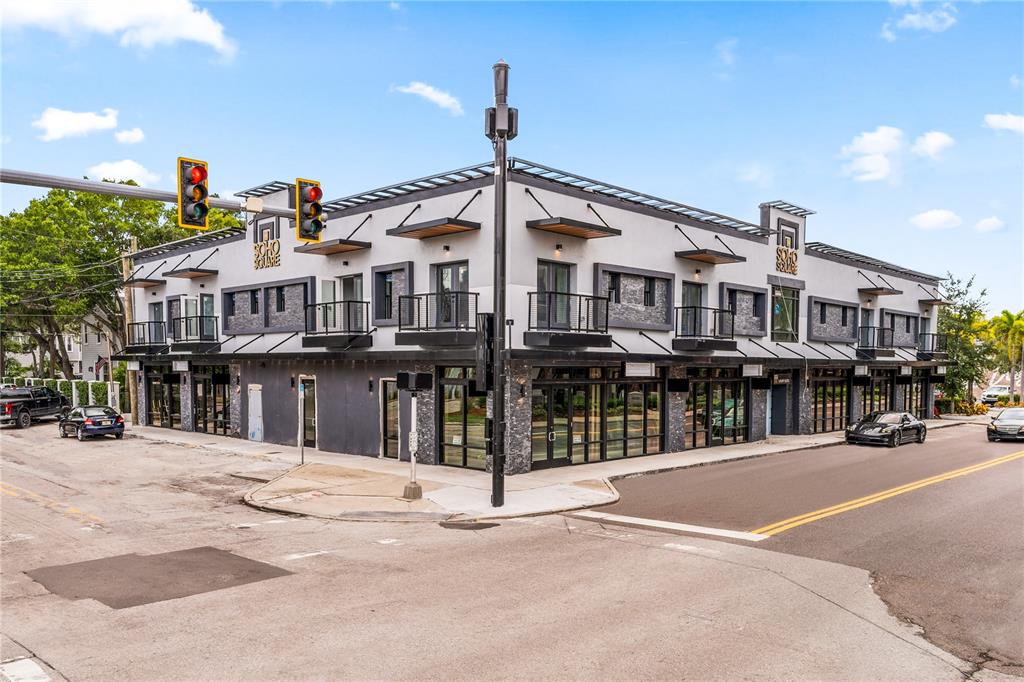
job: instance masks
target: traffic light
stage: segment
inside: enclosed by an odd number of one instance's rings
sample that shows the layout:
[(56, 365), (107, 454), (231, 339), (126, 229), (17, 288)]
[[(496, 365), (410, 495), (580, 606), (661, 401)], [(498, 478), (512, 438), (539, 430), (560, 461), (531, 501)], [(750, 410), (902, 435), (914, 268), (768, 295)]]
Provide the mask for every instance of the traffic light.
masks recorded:
[(208, 170), (208, 164), (203, 161), (178, 157), (178, 225), (185, 228), (204, 230), (208, 229), (207, 217), (209, 212)]
[(299, 241), (308, 242), (320, 242), (320, 232), (325, 228), (322, 205), (320, 201), (324, 195), (319, 182), (305, 179), (296, 179), (296, 199), (295, 203), (296, 215), (296, 236)]

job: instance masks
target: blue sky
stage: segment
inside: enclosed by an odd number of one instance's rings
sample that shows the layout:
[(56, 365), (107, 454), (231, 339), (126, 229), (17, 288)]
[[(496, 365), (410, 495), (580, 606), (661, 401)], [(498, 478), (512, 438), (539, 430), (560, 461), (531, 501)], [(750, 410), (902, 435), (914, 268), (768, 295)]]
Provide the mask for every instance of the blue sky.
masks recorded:
[[(1024, 308), (1024, 126), (1024, 6), (1020, 3), (560, 3), (273, 3), (110, 0), (106, 3), (0, 0), (2, 7), (2, 163), (6, 167), (73, 176), (131, 172), (151, 186), (172, 189), (175, 157), (182, 154), (210, 161), (212, 190), (223, 195), (273, 179), (318, 178), (330, 198), (487, 160), (492, 152), (482, 133), (482, 111), (491, 101), (491, 63), (503, 57), (511, 66), (510, 102), (521, 110), (520, 136), (510, 144), (512, 155), (756, 222), (758, 202), (779, 198), (813, 209), (808, 237), (936, 274), (972, 275), (989, 290), (990, 310)], [(21, 208), (40, 191), (4, 185), (0, 191), (3, 212)]]

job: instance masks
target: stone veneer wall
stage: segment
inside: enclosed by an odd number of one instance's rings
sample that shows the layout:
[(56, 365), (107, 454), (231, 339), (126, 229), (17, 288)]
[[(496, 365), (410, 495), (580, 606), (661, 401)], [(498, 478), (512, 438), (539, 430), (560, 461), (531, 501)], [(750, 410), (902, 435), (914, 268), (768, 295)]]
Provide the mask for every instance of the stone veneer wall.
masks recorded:
[[(262, 306), (257, 313), (250, 313), (250, 290), (234, 292), (226, 296), (234, 296), (235, 302), (235, 315), (225, 315), (225, 331), (229, 333), (261, 329), (265, 327)], [(260, 297), (259, 306), (267, 304), (263, 299), (262, 290), (257, 290)]]
[(865, 386), (852, 386), (848, 394), (849, 404), (849, 423), (852, 424), (859, 420), (863, 415), (863, 398)]
[(270, 294), (268, 298), (268, 327), (295, 327), (304, 329), (305, 322), (306, 284), (292, 284), (284, 287), (285, 295), (285, 311), (277, 312), (276, 287), (270, 289)]
[(795, 417), (797, 429), (789, 431), (803, 435), (812, 434), (814, 429), (812, 408), (813, 404), (813, 389), (808, 386), (806, 372), (802, 370), (793, 372), (793, 387), (796, 392), (798, 409)]
[[(530, 367), (525, 360), (512, 360), (507, 364), (506, 383), (506, 422), (505, 445), (506, 456), (505, 473), (510, 474), (524, 473), (529, 472), (532, 458), (532, 440), (531, 436), (532, 424), (532, 385)], [(488, 455), (487, 470), (492, 471), (492, 459)], [(524, 386), (524, 397), (520, 397), (519, 385)]]
[[(417, 415), (418, 449), (416, 455), (416, 463), (431, 464), (439, 464), (436, 440), (436, 417), (435, 413), (436, 391), (438, 384), (438, 368), (432, 364), (418, 363), (413, 370), (417, 372), (428, 372), (434, 375), (434, 386), (432, 390), (419, 392), (417, 396)], [(394, 291), (398, 291), (397, 287)]]
[[(842, 311), (845, 306), (816, 302), (810, 312), (810, 330), (812, 335), (829, 340), (853, 343), (857, 342), (856, 323), (856, 310), (848, 306), (847, 321), (847, 326), (842, 326)], [(826, 320), (823, 325), (820, 321), (820, 305), (825, 305), (826, 315)]]
[(181, 431), (194, 431), (193, 388), (193, 383), (192, 372), (180, 372), (180, 404), (181, 426)]
[[(670, 453), (686, 450), (685, 417), (686, 405), (688, 394), (684, 392), (669, 392), (667, 395), (666, 418), (668, 422), (665, 429), (666, 436), (665, 451)], [(668, 378), (685, 378), (687, 374), (685, 364), (675, 363), (668, 368)]]
[(750, 336), (763, 336), (766, 328), (763, 317), (755, 315), (755, 293), (737, 290), (735, 295), (736, 303), (736, 308), (734, 316), (734, 334)]
[(137, 416), (138, 424), (142, 426), (148, 425), (148, 400), (145, 377), (145, 367), (141, 366), (141, 370), (136, 372), (137, 382), (137, 403), (133, 408)]
[(767, 411), (768, 389), (751, 389), (749, 398), (748, 409), (749, 441), (753, 441), (764, 440), (767, 436)]
[[(655, 277), (655, 306), (644, 306), (644, 284), (646, 279), (642, 276), (623, 273), (620, 276), (620, 303), (609, 302), (608, 323), (610, 327), (631, 327), (635, 325), (666, 325), (669, 320), (669, 280)], [(611, 273), (605, 271), (600, 291), (607, 292), (609, 288)]]
[(229, 435), (236, 437), (242, 437), (241, 414), (242, 399), (241, 392), (241, 383), (240, 378), (241, 368), (241, 364), (232, 364), (230, 367), (230, 382), (229, 386), (230, 410), (230, 418)]
[(906, 390), (908, 386), (897, 384), (895, 384), (893, 388), (893, 401), (890, 407), (891, 410), (899, 411), (903, 409)]

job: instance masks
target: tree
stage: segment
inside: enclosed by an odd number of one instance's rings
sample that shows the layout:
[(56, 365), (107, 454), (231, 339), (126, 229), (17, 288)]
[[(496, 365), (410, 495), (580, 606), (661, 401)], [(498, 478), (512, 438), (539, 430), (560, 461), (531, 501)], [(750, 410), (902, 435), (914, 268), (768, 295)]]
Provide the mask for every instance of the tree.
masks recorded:
[[(1015, 380), (1018, 361), (1024, 361), (1024, 311), (1013, 313), (1004, 309), (1000, 314), (991, 319), (988, 326), (995, 342), (1006, 356), (1010, 379), (1010, 395), (1015, 394), (1016, 384)], [(1021, 380), (1024, 381), (1024, 373)]]
[[(44, 353), (58, 364), (66, 378), (73, 379), (73, 372), (62, 334), (77, 332), (87, 315), (110, 338), (114, 347), (123, 347), (125, 341), (124, 312), (120, 258), (130, 247), (133, 238), (144, 248), (195, 235), (193, 231), (177, 227), (175, 207), (166, 208), (161, 202), (63, 190), (50, 190), (43, 198), (32, 200), (23, 211), (14, 211), (0, 219), (0, 326), (5, 334), (11, 331), (23, 332), (37, 343), (41, 358)], [(244, 223), (239, 215), (215, 209), (208, 215), (212, 230)]]
[(950, 303), (939, 311), (938, 332), (947, 335), (948, 364), (944, 387), (944, 395), (955, 400), (974, 400), (969, 390), (973, 384), (982, 380), (985, 370), (991, 366), (993, 345), (984, 338), (987, 324), (984, 312), (986, 293), (984, 289), (975, 295), (971, 291), (974, 284), (974, 276), (965, 281), (949, 274), (942, 286), (943, 296)]

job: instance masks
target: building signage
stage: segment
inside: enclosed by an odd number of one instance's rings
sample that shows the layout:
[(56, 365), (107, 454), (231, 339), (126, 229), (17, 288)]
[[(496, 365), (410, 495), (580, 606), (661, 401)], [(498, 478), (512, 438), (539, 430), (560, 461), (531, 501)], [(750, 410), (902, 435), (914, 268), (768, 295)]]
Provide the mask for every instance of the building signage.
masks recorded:
[(798, 251), (783, 246), (777, 246), (776, 253), (776, 271), (794, 275), (798, 274)]
[(281, 254), (280, 240), (276, 239), (257, 241), (253, 246), (254, 255), (253, 260), (254, 270), (280, 266), (280, 252)]
[(903, 375), (909, 375), (913, 372), (910, 366), (901, 366), (900, 369), (900, 374)]
[(773, 377), (773, 385), (785, 385), (791, 383), (791, 375), (785, 374), (774, 374)]
[(172, 371), (177, 372), (187, 372), (189, 369), (189, 362), (186, 360), (173, 360), (172, 363)]
[(638, 363), (626, 362), (624, 365), (624, 369), (623, 373), (625, 377), (648, 377), (655, 376), (656, 373), (654, 363)]
[(742, 364), (742, 377), (760, 377), (763, 373), (763, 365), (757, 364)]
[(854, 367), (854, 376), (867, 376), (869, 373), (869, 369), (867, 365), (858, 365)]
[(935, 374), (938, 375), (945, 375), (947, 370), (947, 366), (937, 366), (935, 369)]
[(127, 366), (127, 370), (132, 371), (140, 371), (140, 361), (136, 360), (130, 360), (126, 362)]

